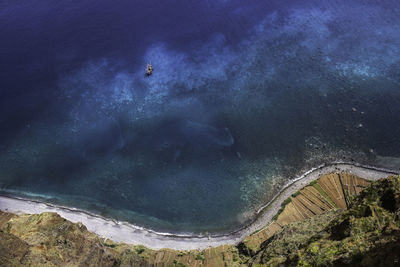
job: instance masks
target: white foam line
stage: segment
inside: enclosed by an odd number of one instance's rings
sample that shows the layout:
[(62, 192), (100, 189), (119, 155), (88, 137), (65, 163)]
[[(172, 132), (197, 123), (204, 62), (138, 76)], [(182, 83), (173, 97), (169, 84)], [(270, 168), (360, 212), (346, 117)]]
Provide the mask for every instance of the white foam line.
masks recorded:
[(4, 197), (0, 196), (0, 209), (8, 212), (38, 214), (44, 212), (56, 212), (61, 216), (73, 222), (81, 222), (91, 231), (104, 238), (110, 239), (116, 242), (121, 242), (133, 244), (141, 244), (153, 249), (168, 248), (183, 250), (198, 249), (202, 249), (213, 246), (218, 246), (228, 244), (236, 245), (244, 238), (253, 232), (264, 227), (273, 217), (278, 211), (283, 201), (289, 197), (295, 192), (320, 176), (331, 172), (344, 171), (350, 172), (367, 179), (373, 180), (398, 173), (398, 171), (379, 168), (373, 166), (344, 162), (335, 162), (331, 164), (324, 164), (311, 169), (300, 176), (295, 178), (286, 184), (273, 199), (256, 211), (254, 220), (232, 232), (217, 234), (209, 236), (189, 234), (176, 234), (165, 232), (158, 232), (123, 221), (119, 221), (101, 216), (88, 211), (62, 206), (55, 205), (39, 201), (12, 197)]
[[(316, 171), (321, 170), (324, 168), (333, 166), (337, 165), (339, 166), (343, 164), (350, 165), (371, 170), (382, 172), (389, 174), (399, 174), (399, 171), (391, 170), (383, 168), (376, 167), (369, 165), (365, 165), (357, 163), (351, 163), (342, 161), (338, 161), (328, 164), (322, 164), (309, 170), (300, 176), (295, 178), (287, 183), (278, 193), (275, 197), (266, 204), (259, 208), (256, 213), (258, 214), (261, 212), (273, 202), (279, 195), (279, 194), (298, 181), (303, 179), (310, 175), (311, 174)], [(318, 174), (321, 175), (323, 174)]]

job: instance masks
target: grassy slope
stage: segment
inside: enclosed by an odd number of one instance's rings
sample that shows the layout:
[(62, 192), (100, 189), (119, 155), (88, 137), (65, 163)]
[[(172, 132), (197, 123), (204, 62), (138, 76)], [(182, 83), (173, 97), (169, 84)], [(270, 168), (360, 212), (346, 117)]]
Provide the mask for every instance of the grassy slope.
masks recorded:
[(226, 245), (201, 251), (180, 251), (165, 249), (156, 251), (140, 246), (120, 244), (105, 240), (90, 232), (83, 225), (71, 223), (54, 213), (45, 213), (37, 215), (16, 215), (0, 212), (0, 266), (147, 266), (152, 264), (170, 266), (278, 266), (282, 264), (289, 266), (371, 266), (393, 266), (398, 259), (400, 248), (400, 176), (375, 182), (354, 199), (348, 210), (333, 210), (306, 220), (289, 224), (273, 235), (263, 240), (251, 256), (239, 247)]
[[(271, 266), (282, 264), (286, 266), (394, 266), (400, 263), (400, 176), (384, 179), (374, 183), (363, 191), (352, 202), (350, 207), (339, 215), (335, 215), (327, 225), (326, 214), (318, 216), (303, 222), (291, 224), (268, 241), (270, 245), (261, 249), (256, 257), (251, 260), (254, 265)], [(315, 227), (316, 222), (324, 227)]]

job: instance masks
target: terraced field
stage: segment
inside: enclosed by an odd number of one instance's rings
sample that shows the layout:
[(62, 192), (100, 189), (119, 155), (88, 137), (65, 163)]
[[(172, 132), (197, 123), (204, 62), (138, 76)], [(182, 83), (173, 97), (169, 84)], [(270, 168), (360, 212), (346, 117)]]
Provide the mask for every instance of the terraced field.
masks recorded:
[(73, 224), (55, 213), (46, 213), (30, 215), (16, 215), (5, 212), (0, 212), (0, 255), (14, 255), (10, 258), (0, 258), (0, 266), (22, 266), (26, 265), (39, 266), (77, 266), (84, 265), (88, 262), (97, 263), (92, 266), (153, 266), (157, 267), (172, 266), (214, 267), (231, 266), (247, 266), (248, 256), (254, 256), (259, 251), (262, 244), (289, 223), (301, 221), (332, 209), (348, 207), (349, 201), (371, 182), (348, 173), (335, 173), (323, 176), (296, 192), (286, 201), (280, 212), (268, 226), (244, 239), (238, 246), (224, 245), (203, 250), (180, 251), (169, 249), (154, 250), (141, 246), (136, 246), (105, 240), (90, 232), (81, 223)]
[(238, 251), (236, 247), (229, 245), (224, 245), (222, 246), (209, 248), (202, 251), (195, 251), (197, 250), (189, 251), (163, 250), (156, 251), (153, 255), (147, 255), (151, 257), (145, 257), (148, 259), (148, 263), (152, 266), (158, 267), (171, 266), (189, 266), (198, 267), (203, 266), (207, 267), (230, 266), (235, 266), (235, 262), (239, 259)]
[(211, 247), (202, 251), (198, 250), (183, 251), (168, 249), (152, 250), (140, 245), (136, 246), (106, 240), (88, 231), (85, 226), (79, 223), (73, 223), (54, 213), (30, 214), (17, 215), (0, 211), (0, 266), (147, 266), (161, 267), (172, 266), (182, 267), (187, 266), (200, 267), (241, 266), (238, 248), (231, 245), (224, 245), (217, 247)]
[(335, 208), (347, 208), (350, 199), (359, 194), (363, 188), (367, 187), (370, 183), (369, 181), (348, 173), (333, 173), (322, 176), (297, 192), (284, 204), (286, 204), (277, 217), (275, 221), (263, 229), (245, 238), (240, 247), (245, 250), (251, 255), (258, 251), (261, 244), (284, 226), (290, 223), (304, 220), (316, 215), (321, 214), (328, 210)]

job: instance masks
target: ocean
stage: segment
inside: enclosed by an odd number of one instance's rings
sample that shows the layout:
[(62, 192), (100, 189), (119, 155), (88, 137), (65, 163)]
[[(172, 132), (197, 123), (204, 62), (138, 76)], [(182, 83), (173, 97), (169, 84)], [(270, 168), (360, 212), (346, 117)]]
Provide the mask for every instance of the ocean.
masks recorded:
[[(396, 169), (400, 168), (400, 4), (395, 0), (381, 1), (358, 0), (290, 1), (188, 0), (154, 1), (82, 1), (18, 0), (0, 2), (0, 188), (2, 194), (15, 195), (83, 209), (159, 231), (179, 233), (213, 233), (231, 231), (251, 220), (255, 211), (273, 197), (283, 185), (300, 173), (319, 164), (337, 161), (355, 162)], [(148, 78), (145, 73), (148, 62), (155, 68)]]

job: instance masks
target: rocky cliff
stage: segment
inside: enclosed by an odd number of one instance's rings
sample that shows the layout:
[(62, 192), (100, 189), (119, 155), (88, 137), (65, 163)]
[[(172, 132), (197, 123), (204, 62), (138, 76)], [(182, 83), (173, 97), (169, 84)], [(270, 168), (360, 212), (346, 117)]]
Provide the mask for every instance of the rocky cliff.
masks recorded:
[(16, 215), (0, 211), (0, 266), (347, 266), (394, 266), (400, 264), (400, 176), (382, 179), (369, 185), (368, 181), (352, 175), (340, 173), (324, 176), (294, 194), (287, 200), (274, 221), (264, 228), (248, 237), (237, 246), (226, 245), (199, 251), (180, 251), (167, 249), (153, 250), (140, 246), (117, 243), (102, 238), (88, 231), (84, 225), (71, 223), (55, 213), (44, 213), (36, 215)]

